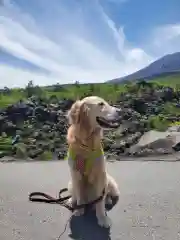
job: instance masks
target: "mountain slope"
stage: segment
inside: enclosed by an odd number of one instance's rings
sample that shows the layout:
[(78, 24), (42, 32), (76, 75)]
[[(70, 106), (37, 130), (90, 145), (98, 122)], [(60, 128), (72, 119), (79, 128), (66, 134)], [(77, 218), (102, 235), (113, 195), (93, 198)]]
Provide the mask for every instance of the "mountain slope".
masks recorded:
[(175, 52), (177, 53), (170, 54), (163, 57), (150, 64), (150, 65), (134, 73), (121, 78), (114, 79), (108, 82), (112, 82), (117, 83), (123, 81), (127, 81), (145, 79), (152, 79), (159, 76), (173, 74), (179, 72), (180, 72), (180, 52)]

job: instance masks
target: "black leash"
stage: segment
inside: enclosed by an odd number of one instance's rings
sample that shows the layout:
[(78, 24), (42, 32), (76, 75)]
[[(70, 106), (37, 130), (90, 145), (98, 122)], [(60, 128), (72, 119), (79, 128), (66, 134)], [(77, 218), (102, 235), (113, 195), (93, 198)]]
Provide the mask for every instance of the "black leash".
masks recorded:
[(38, 202), (54, 204), (60, 204), (60, 205), (65, 207), (72, 212), (77, 209), (86, 208), (89, 206), (93, 205), (102, 200), (104, 196), (105, 192), (105, 189), (103, 189), (102, 195), (96, 199), (87, 203), (78, 205), (77, 204), (73, 204), (71, 207), (68, 203), (67, 205), (67, 200), (71, 198), (71, 195), (66, 196), (62, 197), (61, 195), (65, 192), (69, 191), (68, 190), (67, 188), (64, 188), (59, 191), (59, 198), (55, 198), (45, 193), (41, 192), (33, 192), (29, 194), (29, 201), (34, 202)]
[[(68, 191), (68, 189), (66, 188), (64, 188), (59, 191), (59, 198), (55, 198), (45, 193), (41, 192), (33, 192), (29, 194), (29, 201), (33, 202), (37, 202), (55, 204), (60, 204), (60, 205), (65, 207), (72, 212), (77, 209), (86, 208), (89, 206), (93, 205), (102, 200), (104, 196), (105, 192), (105, 189), (103, 189), (102, 195), (96, 199), (85, 204), (80, 204), (82, 205), (73, 204), (71, 207), (68, 203), (67, 205), (67, 200), (71, 198), (71, 195), (68, 195), (63, 197), (61, 196), (63, 193)], [(72, 218), (73, 214), (72, 214), (65, 225), (64, 231), (60, 234), (57, 240), (59, 240), (64, 233), (65, 233), (68, 223)]]
[(29, 201), (33, 202), (37, 202), (53, 204), (60, 204), (60, 205), (65, 207), (69, 210), (73, 212), (74, 210), (75, 209), (71, 206), (67, 204), (66, 205), (66, 201), (70, 198), (71, 198), (71, 195), (65, 196), (66, 197), (61, 197), (62, 193), (63, 193), (69, 190), (66, 188), (64, 188), (59, 191), (59, 198), (55, 198), (45, 193), (41, 192), (33, 192), (29, 194)]
[[(84, 208), (86, 208), (95, 204), (101, 201), (103, 198), (105, 194), (105, 189), (103, 189), (101, 196), (94, 200), (87, 203), (78, 205), (76, 204), (71, 205), (67, 204), (67, 200), (71, 198), (72, 197), (71, 195), (63, 196), (61, 195), (64, 193), (68, 191), (68, 189), (66, 188), (64, 188), (59, 191), (59, 197), (57, 198), (55, 198), (45, 193), (41, 192), (33, 192), (29, 194), (29, 201), (33, 202), (37, 202), (55, 204), (59, 204), (67, 209), (72, 212), (72, 214), (68, 220), (65, 225), (64, 230), (59, 236), (57, 239), (58, 240), (60, 239), (65, 232), (69, 222), (72, 219), (74, 210)], [(113, 198), (112, 199), (113, 204), (114, 206), (117, 202), (119, 198), (117, 197)], [(110, 207), (109, 210), (111, 209)]]

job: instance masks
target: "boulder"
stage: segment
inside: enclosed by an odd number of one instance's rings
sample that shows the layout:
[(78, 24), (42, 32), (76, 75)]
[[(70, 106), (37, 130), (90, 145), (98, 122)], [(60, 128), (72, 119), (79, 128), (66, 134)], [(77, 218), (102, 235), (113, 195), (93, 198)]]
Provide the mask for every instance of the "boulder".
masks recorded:
[(151, 150), (151, 154), (155, 154), (159, 153), (160, 154), (173, 153), (175, 149), (177, 151), (178, 151), (180, 143), (180, 132), (174, 132), (176, 131), (169, 132), (171, 131), (161, 132), (153, 130), (152, 130), (150, 131), (145, 133), (140, 139), (137, 144), (133, 145), (129, 150), (129, 153), (138, 155), (137, 154), (142, 152), (142, 151), (146, 152), (150, 150)]

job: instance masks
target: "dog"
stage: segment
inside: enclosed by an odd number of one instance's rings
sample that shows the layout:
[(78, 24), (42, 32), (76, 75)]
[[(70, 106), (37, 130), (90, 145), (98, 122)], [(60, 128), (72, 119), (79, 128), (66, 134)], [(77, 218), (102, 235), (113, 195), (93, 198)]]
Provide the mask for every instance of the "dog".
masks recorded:
[[(121, 110), (110, 105), (102, 98), (95, 96), (89, 96), (81, 100), (77, 100), (72, 106), (68, 113), (69, 126), (67, 134), (67, 142), (69, 146), (67, 157), (71, 176), (71, 180), (69, 183), (68, 188), (72, 195), (70, 203), (76, 202), (79, 205), (91, 200), (95, 199), (102, 195), (103, 191), (105, 192), (102, 201), (99, 201), (95, 206), (97, 221), (100, 226), (108, 228), (110, 227), (110, 222), (105, 210), (105, 200), (108, 195), (116, 197), (119, 197), (119, 190), (116, 182), (107, 172), (106, 167), (106, 163), (102, 145), (103, 131), (104, 128), (117, 128), (118, 126), (117, 121)], [(84, 209), (75, 210), (74, 214), (78, 216), (84, 214)]]

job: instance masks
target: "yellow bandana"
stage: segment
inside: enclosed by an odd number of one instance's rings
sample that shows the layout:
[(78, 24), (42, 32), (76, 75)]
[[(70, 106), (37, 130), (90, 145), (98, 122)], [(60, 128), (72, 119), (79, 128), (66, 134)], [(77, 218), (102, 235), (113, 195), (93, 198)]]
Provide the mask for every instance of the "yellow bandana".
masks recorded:
[(69, 147), (67, 157), (72, 163), (74, 168), (79, 171), (83, 174), (88, 174), (88, 173), (91, 169), (95, 161), (97, 161), (101, 158), (104, 153), (102, 145), (100, 145), (100, 148), (92, 150), (87, 149), (87, 152), (85, 148), (84, 150), (88, 153), (87, 154), (86, 156), (83, 156), (75, 152), (75, 151), (70, 145)]

